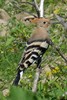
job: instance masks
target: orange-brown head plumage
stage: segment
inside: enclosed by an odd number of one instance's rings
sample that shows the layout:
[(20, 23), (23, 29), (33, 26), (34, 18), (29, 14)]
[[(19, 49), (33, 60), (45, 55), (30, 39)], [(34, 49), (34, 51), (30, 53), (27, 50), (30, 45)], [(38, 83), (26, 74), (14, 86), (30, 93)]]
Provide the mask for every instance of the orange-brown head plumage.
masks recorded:
[(45, 18), (36, 18), (32, 19), (29, 19), (31, 23), (32, 23), (36, 24), (36, 28), (32, 30), (34, 31), (33, 32), (31, 36), (28, 41), (29, 42), (31, 42), (37, 40), (44, 40), (48, 38), (49, 38), (48, 31), (48, 29), (50, 25), (50, 20)]

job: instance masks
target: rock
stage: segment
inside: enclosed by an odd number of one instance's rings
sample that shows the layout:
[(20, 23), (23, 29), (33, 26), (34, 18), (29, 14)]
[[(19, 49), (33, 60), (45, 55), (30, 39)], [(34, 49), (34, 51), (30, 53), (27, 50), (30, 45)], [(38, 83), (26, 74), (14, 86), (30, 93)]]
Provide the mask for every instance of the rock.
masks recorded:
[(0, 9), (0, 19), (6, 20), (10, 19), (10, 17), (7, 12), (3, 9)]
[(25, 12), (21, 12), (21, 13), (15, 15), (15, 17), (19, 20), (23, 20), (25, 18), (23, 17), (30, 16), (29, 14)]
[(7, 25), (8, 21), (10, 18), (10, 17), (7, 12), (3, 9), (0, 9), (0, 36), (4, 36), (8, 33), (7, 30)]
[(2, 19), (0, 19), (0, 36), (4, 36), (8, 33), (7, 30), (7, 23), (9, 22)]
[(4, 19), (0, 19), (0, 26), (2, 24), (7, 25), (7, 21), (3, 20)]
[(2, 92), (4, 96), (8, 96), (9, 94), (9, 89), (4, 89)]
[[(15, 15), (16, 19), (23, 22), (24, 24), (29, 25), (31, 23), (28, 21), (24, 21), (25, 18), (29, 16), (31, 16), (31, 15), (25, 12), (21, 12), (21, 13)], [(33, 17), (33, 16), (32, 15), (32, 17)]]

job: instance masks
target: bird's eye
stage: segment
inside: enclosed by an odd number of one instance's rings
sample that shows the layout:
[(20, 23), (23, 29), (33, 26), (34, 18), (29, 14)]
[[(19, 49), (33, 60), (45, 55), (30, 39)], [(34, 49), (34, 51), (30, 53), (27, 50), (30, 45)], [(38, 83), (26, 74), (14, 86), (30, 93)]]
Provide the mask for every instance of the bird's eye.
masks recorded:
[(46, 22), (43, 22), (44, 25)]

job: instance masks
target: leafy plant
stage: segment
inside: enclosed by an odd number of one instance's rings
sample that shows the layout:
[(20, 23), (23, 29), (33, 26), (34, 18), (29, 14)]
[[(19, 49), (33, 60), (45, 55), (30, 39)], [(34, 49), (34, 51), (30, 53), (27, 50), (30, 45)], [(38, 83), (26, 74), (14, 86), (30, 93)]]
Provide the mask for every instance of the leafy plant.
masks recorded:
[(40, 100), (42, 99), (38, 99), (38, 98), (35, 94), (30, 91), (25, 90), (19, 87), (11, 87), (10, 93), (8, 98), (7, 96), (7, 100)]

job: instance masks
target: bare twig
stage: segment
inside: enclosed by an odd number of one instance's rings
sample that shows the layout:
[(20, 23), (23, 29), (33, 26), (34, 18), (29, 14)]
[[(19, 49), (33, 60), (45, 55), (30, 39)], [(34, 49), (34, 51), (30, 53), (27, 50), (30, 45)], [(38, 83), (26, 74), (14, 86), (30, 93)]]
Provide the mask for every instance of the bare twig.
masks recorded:
[(55, 21), (51, 19), (50, 24), (54, 24), (52, 25), (56, 24), (60, 24), (59, 23), (58, 21)]
[(65, 22), (63, 18), (56, 14), (55, 15), (55, 16), (60, 23), (61, 24), (64, 26), (65, 30), (67, 30), (67, 22)]
[(36, 0), (32, 0), (34, 1), (34, 4), (38, 17), (43, 17), (44, 15), (44, 8), (43, 10), (44, 6), (44, 0), (41, 0), (40, 3), (40, 7), (38, 7)]
[(43, 17), (44, 15), (44, 9), (43, 11), (44, 7), (44, 0), (41, 0), (40, 5), (40, 17)]
[[(25, 10), (24, 9), (20, 8), (20, 7), (16, 1), (13, 1), (15, 7), (20, 10), (27, 13), (35, 17), (37, 17), (35, 14), (33, 14), (30, 12)], [(33, 5), (33, 3), (30, 3), (30, 2), (21, 2), (21, 3), (27, 3), (27, 4), (30, 4)], [(20, 3), (20, 2), (19, 2)]]
[(29, 2), (25, 1), (27, 2), (22, 1), (18, 2), (20, 1), (16, 2), (18, 1), (12, 1), (12, 3), (19, 4), (25, 3), (28, 4), (33, 5), (33, 3), (31, 2)]
[(56, 47), (54, 43), (53, 43), (51, 39), (48, 41), (51, 46), (55, 49), (64, 60), (67, 64), (67, 59), (65, 58), (63, 54), (58, 47)]
[[(44, 5), (44, 0), (41, 0), (40, 3), (40, 8), (38, 5), (36, 0), (31, 0), (34, 2), (21, 2), (16, 3), (18, 2), (15, 1), (12, 2), (14, 3), (16, 7), (20, 9), (18, 5), (18, 4), (19, 3), (19, 4), (22, 3), (28, 4), (33, 6), (35, 9), (37, 13), (37, 16), (33, 15), (35, 17), (39, 16), (37, 17), (39, 18), (44, 16), (44, 9), (43, 11)], [(22, 9), (20, 10), (22, 10), (28, 13), (29, 13), (29, 12)], [(31, 12), (30, 14), (32, 15)]]
[[(39, 12), (39, 9), (36, 0), (33, 0), (33, 2), (19, 2), (19, 5), (21, 3), (29, 4), (32, 5), (35, 9), (39, 18), (40, 17), (40, 12)], [(15, 1), (13, 1), (16, 5), (17, 3)], [(16, 6), (17, 6), (17, 5)]]
[(64, 57), (62, 53), (58, 47), (53, 46), (60, 55), (65, 61), (67, 64), (67, 59)]
[(36, 92), (37, 90), (37, 84), (39, 79), (40, 73), (40, 68), (37, 68), (36, 71), (35, 78), (33, 83), (32, 92)]
[(37, 1), (35, 0), (33, 0), (34, 4), (35, 7), (38, 12), (39, 10), (39, 6), (38, 8)]
[(31, 2), (18, 2), (19, 4), (23, 3), (32, 5), (33, 6), (35, 5)]
[(35, 9), (37, 13), (38, 17), (40, 17), (40, 11), (38, 6), (36, 0), (33, 0)]

